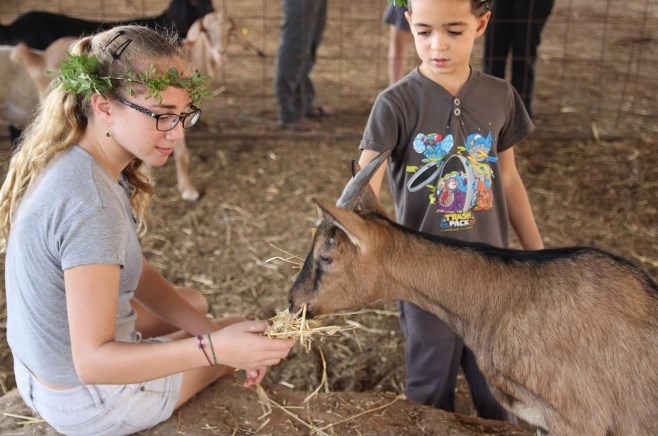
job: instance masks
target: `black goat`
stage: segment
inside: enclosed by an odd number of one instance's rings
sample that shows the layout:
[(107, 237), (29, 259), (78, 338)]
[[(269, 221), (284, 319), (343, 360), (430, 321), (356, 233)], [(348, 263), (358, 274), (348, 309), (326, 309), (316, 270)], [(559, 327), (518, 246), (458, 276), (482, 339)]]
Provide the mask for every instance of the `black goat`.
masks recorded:
[(117, 25), (128, 24), (138, 24), (157, 29), (173, 30), (183, 39), (193, 22), (214, 10), (211, 0), (172, 0), (167, 9), (158, 16), (132, 19), (114, 22), (101, 22), (84, 20), (64, 15), (41, 11), (32, 11), (18, 17), (15, 21), (8, 25), (0, 25), (0, 45), (15, 45), (22, 41), (31, 48), (43, 50), (54, 41), (65, 36), (72, 36), (77, 37), (93, 34), (100, 30), (106, 30)]

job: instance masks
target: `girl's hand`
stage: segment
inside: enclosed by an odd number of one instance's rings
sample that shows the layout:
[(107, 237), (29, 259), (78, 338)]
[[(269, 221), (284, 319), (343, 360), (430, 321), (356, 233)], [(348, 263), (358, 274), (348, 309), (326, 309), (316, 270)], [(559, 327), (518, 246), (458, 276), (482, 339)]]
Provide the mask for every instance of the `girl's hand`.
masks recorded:
[(253, 369), (249, 370), (246, 370), (245, 379), (243, 386), (245, 387), (249, 387), (253, 385), (258, 384), (262, 381), (267, 372), (268, 368), (264, 367), (262, 368)]
[(285, 340), (279, 339), (271, 339), (261, 334), (269, 327), (266, 321), (246, 321), (234, 324), (212, 333), (212, 338), (218, 363), (238, 369), (247, 369), (259, 372), (253, 377), (247, 376), (247, 380), (260, 380), (265, 373), (261, 369), (274, 365), (287, 356), (290, 349), (296, 342), (292, 339)]

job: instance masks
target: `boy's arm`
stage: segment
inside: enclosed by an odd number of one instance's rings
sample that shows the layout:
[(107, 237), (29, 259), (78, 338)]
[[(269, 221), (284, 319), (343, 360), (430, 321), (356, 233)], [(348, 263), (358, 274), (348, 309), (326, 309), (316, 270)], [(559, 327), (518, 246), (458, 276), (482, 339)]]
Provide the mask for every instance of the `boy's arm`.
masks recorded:
[[(379, 198), (382, 184), (383, 180), (386, 170), (386, 163), (383, 163), (371, 179), (369, 183), (371, 188), (372, 188), (376, 197)], [(361, 154), (358, 162), (360, 167), (363, 168), (373, 159), (381, 153), (373, 150), (364, 149)]]
[(503, 187), (506, 199), (510, 222), (518, 237), (524, 249), (531, 250), (543, 249), (544, 247), (539, 231), (534, 218), (526, 190), (516, 166), (513, 148), (511, 147), (498, 154)]

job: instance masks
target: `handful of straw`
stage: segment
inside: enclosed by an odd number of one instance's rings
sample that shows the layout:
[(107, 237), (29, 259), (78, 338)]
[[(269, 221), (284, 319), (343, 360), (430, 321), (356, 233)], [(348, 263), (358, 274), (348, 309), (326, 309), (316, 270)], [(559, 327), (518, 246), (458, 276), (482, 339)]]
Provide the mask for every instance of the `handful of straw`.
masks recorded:
[(271, 325), (264, 333), (267, 337), (282, 339), (299, 338), (300, 344), (305, 348), (307, 352), (310, 351), (311, 345), (314, 340), (326, 336), (331, 336), (342, 330), (353, 329), (353, 327), (331, 326), (322, 326), (322, 322), (325, 317), (319, 317), (311, 319), (306, 319), (306, 305), (295, 314), (291, 314), (288, 309), (281, 311), (277, 311), (276, 316), (270, 318)]

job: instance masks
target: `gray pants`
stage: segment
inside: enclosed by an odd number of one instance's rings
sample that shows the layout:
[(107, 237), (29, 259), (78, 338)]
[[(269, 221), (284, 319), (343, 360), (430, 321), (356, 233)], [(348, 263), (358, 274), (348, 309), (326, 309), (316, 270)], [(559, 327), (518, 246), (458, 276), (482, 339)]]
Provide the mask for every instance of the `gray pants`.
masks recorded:
[(478, 415), (483, 418), (515, 422), (515, 418), (508, 412), (493, 398), (486, 381), (476, 363), (473, 353), (466, 347), (461, 339), (442, 321), (434, 315), (411, 303), (400, 301), (398, 304), (402, 329), (406, 342), (405, 354), (407, 377), (407, 397), (413, 401), (425, 405), (429, 405), (448, 411), (455, 412), (455, 390), (458, 371), (461, 365), (469, 385), (474, 405)]
[(309, 76), (315, 62), (317, 49), (321, 41), (326, 24), (327, 12), (327, 0), (282, 0), (282, 15), (280, 41), (275, 66), (275, 92), (278, 100), (279, 120), (283, 123), (299, 120), (312, 110), (312, 106), (315, 96), (315, 90)]

